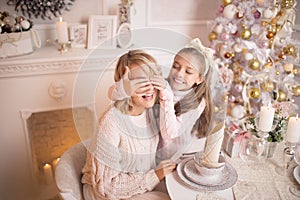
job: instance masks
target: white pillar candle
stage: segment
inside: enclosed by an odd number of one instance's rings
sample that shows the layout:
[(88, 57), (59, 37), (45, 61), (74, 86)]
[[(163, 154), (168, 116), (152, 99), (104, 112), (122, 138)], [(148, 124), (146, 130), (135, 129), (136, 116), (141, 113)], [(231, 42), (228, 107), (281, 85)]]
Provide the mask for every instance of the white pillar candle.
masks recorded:
[(258, 127), (260, 131), (267, 132), (271, 131), (272, 130), (273, 120), (274, 120), (275, 108), (265, 106), (261, 106), (260, 112), (259, 121)]
[(57, 158), (53, 160), (52, 163), (53, 171), (55, 172), (56, 167), (60, 159), (61, 158)]
[(299, 142), (300, 134), (300, 120), (297, 115), (296, 117), (290, 117), (288, 124), (286, 135), (286, 141), (292, 143), (297, 143)]
[(44, 174), (45, 180), (47, 184), (51, 184), (53, 181), (53, 177), (52, 166), (50, 164), (46, 163), (43, 167)]
[(67, 43), (69, 39), (68, 38), (68, 32), (67, 23), (63, 21), (62, 22), (62, 17), (60, 17), (60, 20), (56, 22), (56, 26), (57, 34), (58, 43), (62, 44)]

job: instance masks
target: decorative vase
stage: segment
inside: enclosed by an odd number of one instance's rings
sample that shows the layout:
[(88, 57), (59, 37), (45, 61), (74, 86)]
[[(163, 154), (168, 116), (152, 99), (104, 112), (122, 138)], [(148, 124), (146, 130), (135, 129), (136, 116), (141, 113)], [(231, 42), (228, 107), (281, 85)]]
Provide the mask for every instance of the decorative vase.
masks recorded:
[(272, 157), (273, 157), (277, 144), (277, 142), (267, 142), (266, 147), (266, 151), (264, 152), (265, 156), (269, 158)]

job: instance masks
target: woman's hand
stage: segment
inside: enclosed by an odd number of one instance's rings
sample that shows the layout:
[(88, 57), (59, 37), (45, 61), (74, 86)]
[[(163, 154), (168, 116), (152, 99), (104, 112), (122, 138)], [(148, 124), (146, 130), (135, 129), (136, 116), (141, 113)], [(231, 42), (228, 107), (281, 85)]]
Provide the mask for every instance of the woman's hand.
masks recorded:
[(126, 66), (124, 75), (122, 79), (123, 83), (123, 87), (126, 94), (129, 96), (137, 95), (140, 96), (144, 95), (147, 90), (153, 89), (153, 87), (151, 84), (150, 80), (145, 78), (136, 79), (130, 80), (129, 77), (129, 71), (130, 71), (128, 67), (127, 68)]
[(167, 87), (168, 83), (162, 76), (155, 75), (154, 77), (150, 78), (151, 83), (153, 84), (154, 88), (159, 89), (157, 90), (162, 91)]
[(166, 175), (172, 172), (176, 167), (176, 163), (170, 160), (165, 160), (161, 161), (157, 167), (156, 166), (155, 172), (160, 181), (164, 179)]

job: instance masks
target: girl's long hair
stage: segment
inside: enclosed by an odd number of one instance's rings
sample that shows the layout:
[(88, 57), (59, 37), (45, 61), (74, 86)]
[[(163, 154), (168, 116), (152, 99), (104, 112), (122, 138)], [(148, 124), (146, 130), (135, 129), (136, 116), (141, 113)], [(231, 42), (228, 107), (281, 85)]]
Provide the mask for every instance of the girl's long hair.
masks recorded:
[[(207, 81), (208, 81), (211, 75), (211, 71), (210, 67), (206, 65), (205, 58), (197, 49), (190, 47), (184, 48), (179, 51), (176, 56), (180, 56), (184, 58), (184, 55), (191, 55), (196, 57), (198, 62), (196, 63), (199, 70), (201, 77), (206, 72), (203, 83), (198, 84), (194, 84), (191, 92), (184, 96), (181, 100), (176, 103), (174, 107), (176, 116), (180, 116), (180, 115), (198, 107), (202, 99), (204, 99), (206, 105), (204, 110), (200, 117), (197, 121), (192, 130), (198, 130), (198, 137), (205, 137), (208, 132), (210, 121), (212, 116), (211, 107), (211, 98), (209, 86)], [(210, 69), (206, 70), (207, 66)]]

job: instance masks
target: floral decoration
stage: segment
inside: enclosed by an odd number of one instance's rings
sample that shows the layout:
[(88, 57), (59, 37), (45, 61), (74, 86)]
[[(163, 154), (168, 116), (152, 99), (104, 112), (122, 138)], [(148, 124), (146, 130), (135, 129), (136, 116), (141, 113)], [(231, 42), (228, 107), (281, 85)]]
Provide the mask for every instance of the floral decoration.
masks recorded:
[[(271, 131), (269, 132), (269, 136), (267, 139), (268, 142), (279, 142), (283, 141), (285, 133), (287, 128), (288, 120), (289, 116), (295, 115), (294, 110), (294, 109), (292, 104), (288, 102), (277, 102), (272, 105), (275, 109), (275, 113), (274, 117), (273, 124), (276, 127)], [(256, 117), (254, 116), (249, 116), (246, 120), (246, 128), (250, 133), (255, 135), (258, 136), (258, 131), (256, 123)]]

